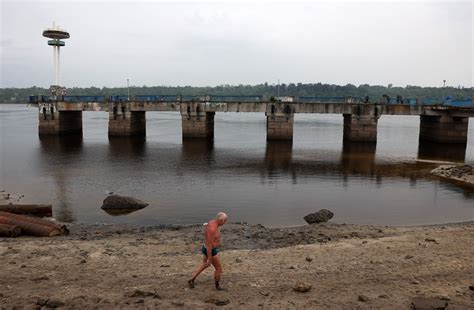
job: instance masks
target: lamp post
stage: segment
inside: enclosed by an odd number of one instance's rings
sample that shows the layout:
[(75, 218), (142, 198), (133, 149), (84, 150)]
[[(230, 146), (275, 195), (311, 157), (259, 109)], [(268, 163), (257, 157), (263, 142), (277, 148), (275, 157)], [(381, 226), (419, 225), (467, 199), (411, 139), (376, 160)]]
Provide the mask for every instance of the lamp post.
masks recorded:
[(277, 97), (280, 97), (280, 79), (278, 79), (277, 95)]
[(127, 78), (127, 93), (128, 101), (130, 101), (130, 97), (129, 82), (129, 78)]
[(446, 93), (446, 81), (444, 78), (443, 83), (443, 95), (446, 99), (447, 94)]

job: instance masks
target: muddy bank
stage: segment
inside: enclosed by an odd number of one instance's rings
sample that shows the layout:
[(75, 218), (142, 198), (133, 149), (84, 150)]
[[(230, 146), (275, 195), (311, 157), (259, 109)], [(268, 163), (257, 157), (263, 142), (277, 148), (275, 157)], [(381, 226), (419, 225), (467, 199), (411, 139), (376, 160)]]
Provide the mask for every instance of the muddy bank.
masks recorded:
[[(196, 282), (196, 287), (193, 291), (186, 286), (186, 281), (201, 258), (199, 251), (202, 240), (202, 226), (166, 226), (141, 228), (117, 225), (72, 225), (70, 236), (52, 238), (38, 238), (0, 239), (0, 256), (2, 260), (0, 298), (0, 308), (34, 308), (49, 306), (60, 306), (71, 309), (86, 308), (114, 309), (157, 308), (211, 309), (216, 307), (253, 309), (270, 308), (312, 308), (316, 309), (337, 308), (398, 308), (407, 309), (416, 297), (436, 298), (448, 302), (451, 308), (466, 309), (474, 304), (474, 292), (469, 289), (474, 278), (474, 237), (474, 222), (467, 223), (411, 227), (396, 227), (332, 224), (286, 228), (267, 228), (260, 225), (232, 224), (225, 225), (222, 231), (223, 245), (221, 255), (224, 266), (224, 274), (221, 283), (227, 289), (222, 292), (214, 291), (212, 271), (206, 271)], [(312, 286), (306, 293), (294, 291), (294, 287), (302, 283)]]
[(472, 188), (474, 188), (474, 167), (470, 165), (442, 165), (437, 168), (432, 170), (431, 174), (460, 185)]

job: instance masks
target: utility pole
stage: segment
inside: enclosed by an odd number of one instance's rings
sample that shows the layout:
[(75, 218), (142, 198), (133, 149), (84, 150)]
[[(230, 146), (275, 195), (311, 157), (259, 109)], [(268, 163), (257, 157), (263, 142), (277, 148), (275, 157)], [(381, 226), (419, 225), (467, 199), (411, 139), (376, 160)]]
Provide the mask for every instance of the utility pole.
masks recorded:
[(127, 87), (128, 101), (130, 101), (130, 97), (129, 82), (129, 78), (127, 78)]
[(444, 98), (447, 98), (446, 87), (446, 81), (444, 78), (443, 83), (443, 94)]
[(277, 93), (277, 97), (280, 97), (280, 79), (278, 79)]

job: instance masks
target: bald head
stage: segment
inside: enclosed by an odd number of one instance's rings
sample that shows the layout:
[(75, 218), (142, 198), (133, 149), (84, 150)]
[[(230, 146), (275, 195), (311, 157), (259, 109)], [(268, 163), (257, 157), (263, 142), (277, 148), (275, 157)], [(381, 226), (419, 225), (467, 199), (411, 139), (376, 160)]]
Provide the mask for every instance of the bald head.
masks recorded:
[(227, 214), (223, 212), (219, 212), (216, 217), (216, 219), (220, 226), (224, 225), (227, 221), (228, 216), (227, 215)]

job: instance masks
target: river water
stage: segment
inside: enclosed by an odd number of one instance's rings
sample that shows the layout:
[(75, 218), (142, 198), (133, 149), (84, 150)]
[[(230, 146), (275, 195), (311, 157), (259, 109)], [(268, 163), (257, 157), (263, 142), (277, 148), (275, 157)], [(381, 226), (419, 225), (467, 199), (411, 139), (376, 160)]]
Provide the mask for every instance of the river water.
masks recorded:
[[(294, 143), (266, 143), (265, 115), (256, 113), (217, 113), (215, 119), (215, 138), (213, 142), (195, 141), (182, 141), (180, 114), (168, 112), (147, 112), (147, 138), (121, 138), (109, 139), (107, 135), (108, 114), (104, 112), (83, 112), (83, 137), (37, 137), (37, 108), (24, 105), (0, 105), (0, 189), (17, 196), (25, 195), (19, 202), (53, 204), (54, 217), (65, 222), (94, 223), (126, 223), (143, 225), (200, 223), (207, 220), (219, 211), (228, 212), (231, 221), (243, 221), (271, 226), (288, 226), (304, 224), (303, 216), (324, 207), (336, 213), (333, 221), (341, 223), (396, 225), (407, 225), (441, 223), (474, 220), (474, 192), (428, 176), (426, 172), (435, 166), (416, 160), (446, 160), (474, 164), (474, 119), (470, 119), (467, 148), (418, 144), (419, 118), (412, 116), (382, 116), (378, 124), (378, 141), (376, 147), (362, 144), (343, 144), (343, 117), (339, 115), (295, 115)], [(106, 213), (99, 208), (109, 192), (136, 197), (150, 203), (147, 208), (127, 215), (115, 216)]]

